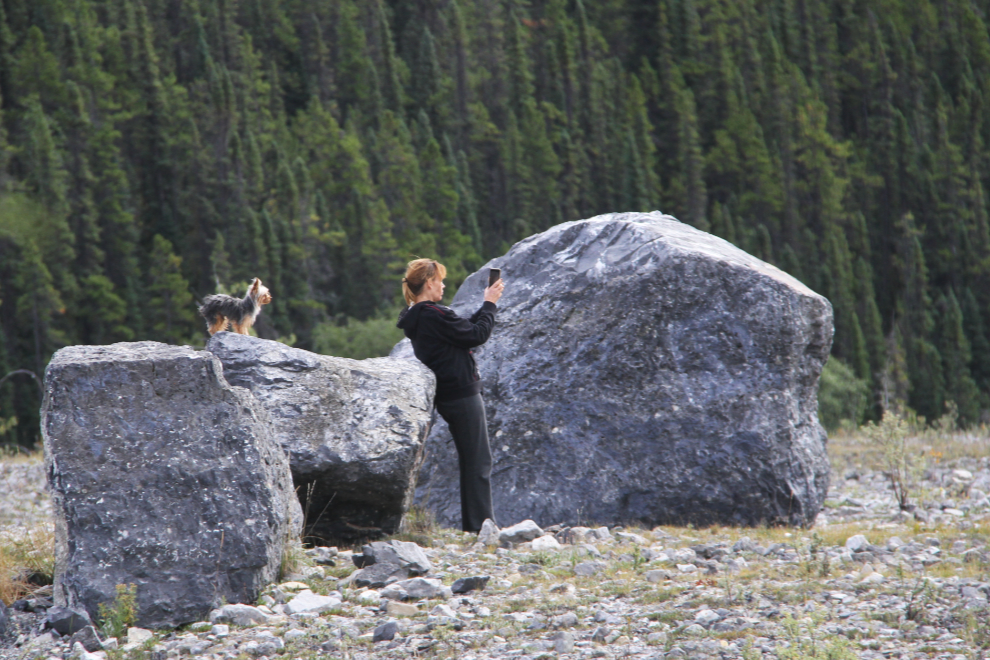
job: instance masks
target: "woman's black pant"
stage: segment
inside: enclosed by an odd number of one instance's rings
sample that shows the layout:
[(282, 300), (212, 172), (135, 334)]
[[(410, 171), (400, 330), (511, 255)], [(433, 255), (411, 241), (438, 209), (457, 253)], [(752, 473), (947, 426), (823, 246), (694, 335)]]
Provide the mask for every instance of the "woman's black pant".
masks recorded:
[(460, 485), (463, 531), (478, 532), (486, 518), (494, 519), (490, 479), (492, 468), (492, 458), (488, 436), (484, 404), (480, 393), (472, 396), (449, 401), (436, 401), (436, 409), (448, 424), (458, 453), (460, 476)]

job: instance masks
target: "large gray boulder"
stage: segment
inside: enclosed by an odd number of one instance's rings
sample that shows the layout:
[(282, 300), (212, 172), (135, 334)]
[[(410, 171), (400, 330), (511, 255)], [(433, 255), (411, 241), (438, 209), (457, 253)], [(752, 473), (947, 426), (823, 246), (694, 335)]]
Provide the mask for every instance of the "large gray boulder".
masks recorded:
[(255, 602), (262, 588), (276, 578), (287, 539), (299, 536), (302, 518), (285, 455), (273, 439), (267, 413), (246, 390), (230, 386), (223, 378), (221, 363), (209, 353), (152, 342), (67, 347), (55, 353), (46, 371), (41, 425), (56, 521), (55, 601), (62, 606), (83, 608), (96, 620), (100, 604), (113, 602), (118, 584), (136, 584), (137, 624), (147, 628), (172, 627), (202, 619), (221, 602)]
[(222, 361), (227, 381), (248, 388), (267, 409), (272, 419), (274, 436), (289, 455), (295, 485), (306, 515), (306, 536), (310, 541), (347, 543), (394, 533), (411, 503), (432, 411), (435, 382), (432, 372), (417, 362), (387, 358), (359, 360), (319, 355), (272, 341), (224, 331), (213, 336), (205, 347)]
[[(495, 512), (500, 525), (531, 518), (539, 524), (637, 521), (646, 524), (811, 524), (827, 492), (829, 472), (825, 434), (817, 419), (816, 386), (832, 340), (832, 310), (829, 302), (792, 277), (721, 240), (661, 214), (628, 213), (565, 223), (522, 241), (487, 266), (501, 268), (506, 285), (492, 338), (474, 353), (483, 379), (494, 464), (492, 480)], [(459, 526), (460, 512), (456, 455), (447, 426), (440, 419), (430, 435), (415, 497), (445, 525)], [(468, 277), (451, 304), (463, 316), (480, 306), (488, 267)], [(407, 339), (392, 352), (395, 357), (412, 356)]]

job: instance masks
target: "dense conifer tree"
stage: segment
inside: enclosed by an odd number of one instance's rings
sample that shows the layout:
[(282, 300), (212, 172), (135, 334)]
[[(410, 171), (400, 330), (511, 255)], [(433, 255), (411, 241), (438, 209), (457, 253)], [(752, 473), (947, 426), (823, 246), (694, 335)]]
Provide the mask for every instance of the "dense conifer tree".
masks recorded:
[[(312, 349), (319, 328), (394, 314), (402, 265), (415, 256), (435, 256), (449, 264), (451, 291), (464, 275), (518, 240), (561, 221), (614, 211), (661, 209), (776, 264), (831, 299), (835, 313), (834, 353), (873, 389), (868, 417), (904, 405), (933, 420), (953, 401), (965, 425), (990, 417), (990, 213), (987, 209), (990, 72), (986, 1), (958, 0), (939, 7), (873, 0), (608, 0), (445, 0), (441, 3), (335, 0), (310, 6), (267, 0), (177, 2), (78, 0), (72, 3), (6, 0), (0, 11), (0, 368), (40, 369), (61, 344), (139, 339), (204, 342), (194, 300), (260, 276), (276, 295), (255, 331)], [(18, 417), (17, 440), (29, 444), (37, 438), (37, 393), (18, 381), (0, 390), (0, 420)]]

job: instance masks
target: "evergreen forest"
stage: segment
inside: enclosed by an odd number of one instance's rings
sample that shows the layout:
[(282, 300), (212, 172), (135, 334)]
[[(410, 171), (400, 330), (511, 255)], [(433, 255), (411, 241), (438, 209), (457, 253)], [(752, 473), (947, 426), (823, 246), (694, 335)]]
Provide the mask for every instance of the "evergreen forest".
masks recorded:
[[(989, 0), (0, 0), (0, 376), (19, 369), (41, 376), (52, 353), (63, 345), (143, 340), (202, 345), (208, 336), (195, 305), (217, 290), (240, 296), (256, 275), (275, 295), (255, 327), (257, 334), (323, 352), (366, 358), (400, 337), (394, 327), (404, 263), (417, 256), (436, 257), (448, 265), (448, 298), (462, 278), (521, 239), (558, 223), (606, 212), (661, 210), (738, 246), (794, 275), (832, 301), (837, 325), (828, 381), (862, 389), (857, 422), (896, 407), (933, 419), (952, 409), (963, 427), (987, 420), (990, 403), (990, 234), (988, 228), (990, 61)], [(0, 443), (34, 444), (38, 437), (39, 386), (23, 371), (0, 384)]]

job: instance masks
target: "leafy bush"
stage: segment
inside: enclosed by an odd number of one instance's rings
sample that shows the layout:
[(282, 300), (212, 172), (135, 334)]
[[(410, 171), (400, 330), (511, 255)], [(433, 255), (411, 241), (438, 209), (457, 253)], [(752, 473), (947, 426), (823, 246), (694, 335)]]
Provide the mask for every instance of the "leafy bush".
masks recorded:
[(836, 357), (830, 357), (824, 366), (819, 383), (818, 400), (818, 416), (823, 426), (830, 432), (838, 430), (844, 425), (858, 426), (863, 419), (867, 405), (869, 390), (866, 382), (858, 378), (850, 367)]
[(884, 471), (890, 482), (896, 498), (902, 510), (910, 510), (909, 497), (917, 466), (917, 461), (911, 452), (908, 443), (911, 427), (904, 418), (889, 410), (884, 412), (881, 422), (877, 424), (870, 422), (864, 428), (865, 434), (874, 445), (881, 450)]
[(397, 315), (367, 319), (363, 322), (349, 317), (339, 324), (323, 322), (317, 325), (313, 331), (313, 346), (315, 351), (322, 354), (357, 359), (387, 356), (396, 343), (404, 337), (403, 332), (396, 327)]
[(136, 620), (137, 613), (136, 584), (117, 584), (116, 589), (116, 595), (114, 600), (111, 604), (101, 603), (99, 607), (99, 618), (101, 630), (106, 637), (122, 637), (126, 634), (128, 627), (133, 626)]

